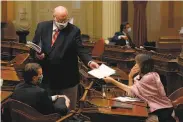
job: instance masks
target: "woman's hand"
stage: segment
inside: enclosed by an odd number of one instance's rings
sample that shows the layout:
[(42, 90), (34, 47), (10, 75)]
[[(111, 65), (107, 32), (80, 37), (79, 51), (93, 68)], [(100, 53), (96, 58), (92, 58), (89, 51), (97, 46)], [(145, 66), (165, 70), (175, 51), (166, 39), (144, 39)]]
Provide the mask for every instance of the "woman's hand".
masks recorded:
[(115, 80), (111, 77), (105, 77), (103, 78), (106, 83), (111, 83)]
[(130, 89), (127, 93), (126, 91), (126, 95), (130, 97), (134, 98), (135, 96)]
[(129, 77), (133, 77), (134, 75), (140, 71), (140, 68), (138, 64), (135, 64), (131, 70), (129, 74)]

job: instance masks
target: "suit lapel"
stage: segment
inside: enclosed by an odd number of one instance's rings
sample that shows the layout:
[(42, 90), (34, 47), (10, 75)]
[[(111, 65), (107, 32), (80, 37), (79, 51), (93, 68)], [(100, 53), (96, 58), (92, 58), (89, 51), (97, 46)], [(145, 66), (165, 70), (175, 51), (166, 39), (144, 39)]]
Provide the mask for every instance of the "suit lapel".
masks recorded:
[(65, 51), (69, 46), (69, 45), (72, 41), (72, 39), (74, 35), (73, 34), (75, 33), (70, 33), (69, 29), (70, 30), (69, 26), (70, 27), (69, 23), (68, 26), (64, 29), (60, 31), (58, 36), (55, 42), (51, 48), (50, 49), (50, 53), (49, 51), (48, 55), (53, 52), (54, 54), (54, 50), (57, 50), (57, 46), (58, 47), (62, 49), (58, 51), (60, 51), (60, 56), (62, 57), (64, 55)]

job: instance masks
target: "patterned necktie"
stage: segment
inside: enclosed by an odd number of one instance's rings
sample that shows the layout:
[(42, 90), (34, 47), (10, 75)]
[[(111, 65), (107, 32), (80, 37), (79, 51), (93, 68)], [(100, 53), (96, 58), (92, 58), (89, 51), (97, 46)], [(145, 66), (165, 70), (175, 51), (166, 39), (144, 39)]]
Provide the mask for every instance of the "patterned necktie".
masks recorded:
[(57, 31), (56, 29), (52, 39), (52, 43), (51, 45), (52, 47), (55, 42), (59, 33), (59, 32), (58, 28)]

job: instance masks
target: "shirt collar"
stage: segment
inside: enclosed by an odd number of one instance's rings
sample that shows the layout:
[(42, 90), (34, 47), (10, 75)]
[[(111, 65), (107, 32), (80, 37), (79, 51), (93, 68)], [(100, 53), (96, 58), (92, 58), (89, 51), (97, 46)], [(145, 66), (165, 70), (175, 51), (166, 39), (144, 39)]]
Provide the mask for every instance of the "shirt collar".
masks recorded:
[(56, 27), (55, 22), (53, 22), (53, 31), (56, 31), (57, 29), (57, 25)]

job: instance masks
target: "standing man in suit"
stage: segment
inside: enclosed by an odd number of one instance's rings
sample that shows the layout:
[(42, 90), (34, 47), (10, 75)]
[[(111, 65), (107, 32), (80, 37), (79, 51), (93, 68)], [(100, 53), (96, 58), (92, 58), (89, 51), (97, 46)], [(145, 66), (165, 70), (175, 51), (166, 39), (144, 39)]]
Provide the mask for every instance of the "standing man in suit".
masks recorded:
[(131, 33), (131, 28), (129, 23), (127, 22), (125, 22), (121, 24), (120, 28), (120, 32), (116, 32), (112, 39), (113, 40), (111, 41), (116, 43), (116, 45), (125, 46), (126, 45), (130, 47), (134, 48), (135, 46), (131, 39), (131, 37), (129, 35), (130, 31)]
[(61, 114), (61, 115), (65, 115), (67, 112), (68, 108), (70, 104), (70, 100), (64, 95), (59, 95), (49, 96), (46, 90), (45, 90), (37, 85), (41, 83), (43, 77), (42, 73), (42, 69), (40, 65), (36, 63), (29, 63), (27, 64), (26, 64), (24, 72), (24, 82), (19, 83), (15, 88), (14, 93), (13, 91), (12, 98), (14, 99), (22, 102), (29, 105), (34, 108), (41, 113), (47, 115), (45, 114), (49, 114), (57, 112)]
[(62, 6), (59, 6), (54, 9), (53, 16), (53, 20), (49, 21), (45, 21), (38, 24), (37, 27), (33, 41), (33, 43), (38, 44), (41, 42), (42, 51), (41, 54), (35, 54), (35, 56), (38, 60), (42, 67), (44, 76), (43, 83), (50, 91), (51, 95), (58, 94), (64, 94), (70, 98), (71, 102), (71, 109), (75, 109), (76, 104), (77, 100), (77, 91), (79, 80), (79, 79), (78, 56), (84, 63), (92, 69), (97, 68), (100, 66), (92, 60), (91, 56), (88, 54), (88, 50), (84, 49), (81, 39), (81, 33), (79, 28), (69, 23), (68, 14), (68, 12), (66, 8)]

